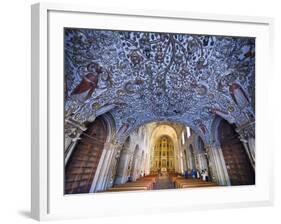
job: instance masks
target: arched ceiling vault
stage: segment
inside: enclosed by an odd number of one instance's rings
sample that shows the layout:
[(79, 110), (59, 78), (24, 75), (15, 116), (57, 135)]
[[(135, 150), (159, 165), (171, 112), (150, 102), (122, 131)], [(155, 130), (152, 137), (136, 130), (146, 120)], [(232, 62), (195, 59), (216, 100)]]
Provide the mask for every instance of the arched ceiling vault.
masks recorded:
[(150, 148), (153, 148), (156, 143), (159, 139), (160, 138), (164, 136), (168, 136), (171, 139), (176, 150), (178, 149), (178, 136), (177, 129), (181, 129), (181, 126), (183, 125), (179, 125), (179, 124), (174, 127), (171, 126), (167, 124), (159, 124), (155, 127), (154, 127), (150, 137)]
[(158, 124), (160, 125), (156, 125), (158, 126), (154, 128), (151, 134), (151, 137), (149, 138), (157, 140), (158, 139), (162, 136), (166, 136), (170, 137), (174, 142), (178, 137), (178, 135), (175, 129), (169, 125), (163, 124)]
[(255, 38), (241, 37), (230, 37), (199, 35), (137, 32), (65, 28), (65, 113), (66, 117), (81, 123), (93, 120), (102, 113), (110, 112), (115, 119), (117, 131), (117, 136), (122, 137), (142, 124), (152, 121), (171, 121), (183, 123), (189, 126), (201, 135), (203, 140), (208, 138), (212, 121), (217, 114), (231, 123), (242, 124), (254, 118), (255, 46)]

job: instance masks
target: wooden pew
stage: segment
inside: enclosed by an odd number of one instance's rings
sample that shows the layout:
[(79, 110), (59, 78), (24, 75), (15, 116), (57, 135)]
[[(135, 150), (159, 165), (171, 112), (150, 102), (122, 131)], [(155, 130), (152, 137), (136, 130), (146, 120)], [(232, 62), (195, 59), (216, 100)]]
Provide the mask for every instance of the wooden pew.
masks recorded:
[(178, 179), (184, 179), (184, 177), (180, 176), (176, 175), (178, 176), (170, 176), (170, 180), (172, 183), (176, 183), (174, 182)]
[(134, 181), (136, 182), (131, 182), (121, 185), (117, 185), (117, 187), (122, 187), (122, 186), (126, 187), (133, 186), (143, 186), (148, 188), (148, 190), (152, 190), (153, 188), (153, 182), (151, 181)]
[(191, 179), (177, 178), (175, 181), (175, 186), (176, 188), (180, 188), (197, 187), (203, 187), (218, 186), (215, 183), (211, 182), (204, 181), (200, 179)]
[(189, 187), (197, 187), (197, 186), (199, 187), (204, 186), (202, 187), (207, 186), (216, 186), (216, 184), (211, 182), (180, 182), (176, 184), (178, 185), (177, 186), (178, 188)]
[(158, 177), (157, 175), (147, 175), (143, 177), (140, 177), (137, 181), (147, 180), (151, 181), (155, 184)]
[(127, 187), (123, 186), (121, 187), (115, 187), (107, 189), (106, 192), (111, 192), (126, 191), (133, 191), (144, 190), (148, 190), (147, 187), (135, 186), (131, 186)]
[(120, 191), (127, 191), (144, 190), (152, 190), (156, 181), (156, 177), (154, 176), (146, 176), (141, 178), (140, 178), (136, 181), (132, 182), (128, 182), (123, 184), (117, 185), (113, 187), (106, 190), (107, 192)]
[(202, 181), (203, 180), (192, 179), (178, 178), (176, 179), (175, 180), (175, 187), (178, 188), (178, 186), (182, 183), (201, 183)]
[(152, 181), (155, 185), (156, 181), (156, 177), (152, 176), (154, 177), (150, 176), (152, 177), (144, 176), (146, 177), (143, 177), (137, 180), (138, 181), (145, 181), (143, 180)]
[(184, 184), (189, 184), (196, 183), (197, 185), (197, 183), (200, 184), (200, 182), (198, 183), (198, 181), (194, 181), (194, 182), (190, 180), (187, 180), (183, 179), (181, 180), (175, 180), (175, 185), (174, 183), (176, 189), (177, 188), (181, 188), (181, 185)]
[(183, 184), (179, 187), (182, 188), (192, 188), (207, 187), (213, 187), (218, 186), (216, 184), (209, 182), (211, 183), (201, 184)]

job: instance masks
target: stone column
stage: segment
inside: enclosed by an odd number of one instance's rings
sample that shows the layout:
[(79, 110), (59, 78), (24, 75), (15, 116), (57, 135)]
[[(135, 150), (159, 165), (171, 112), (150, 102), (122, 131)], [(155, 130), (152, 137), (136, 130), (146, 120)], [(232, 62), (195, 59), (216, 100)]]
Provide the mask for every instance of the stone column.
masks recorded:
[[(77, 143), (80, 138), (77, 138), (73, 139), (68, 137), (67, 136), (65, 141), (67, 141), (68, 145), (68, 146), (64, 148), (66, 148), (65, 153), (65, 166), (69, 160), (70, 157)], [(79, 135), (80, 137), (80, 134)]]
[(132, 179), (133, 181), (137, 180), (140, 174), (140, 164), (141, 160), (140, 162), (141, 158), (140, 158), (141, 156), (139, 151), (135, 156), (134, 154), (135, 158), (133, 158), (134, 162), (134, 166), (132, 168), (133, 173), (132, 174)]
[(187, 152), (187, 160), (188, 158), (187, 163), (187, 169), (189, 170), (193, 168), (192, 155), (190, 151), (190, 149), (188, 149)]
[(215, 182), (220, 185), (230, 185), (230, 182), (224, 159), (220, 145), (213, 143), (215, 144), (206, 145), (207, 158), (209, 162), (209, 177), (210, 175), (212, 181)]
[(128, 173), (128, 167), (130, 160), (130, 159), (132, 155), (132, 151), (131, 153), (128, 149), (124, 149), (121, 151), (121, 155), (118, 162), (118, 167), (117, 167), (115, 179), (114, 184), (121, 184), (125, 183), (128, 179), (127, 175)]
[(144, 162), (145, 166), (144, 171), (147, 176), (150, 172), (150, 154), (148, 153), (146, 153), (145, 160), (145, 164)]
[(79, 140), (81, 139), (80, 136), (87, 128), (82, 124), (74, 120), (71, 120), (70, 118), (66, 118), (68, 119), (65, 119), (65, 136), (64, 149), (65, 163), (66, 165), (68, 161), (78, 141)]
[(186, 152), (187, 151), (183, 150), (183, 167), (184, 173), (188, 168), (187, 164), (188, 162), (186, 156)]
[(204, 153), (198, 153), (197, 156), (198, 163), (199, 167), (198, 167), (200, 171), (203, 169), (208, 169), (208, 167), (206, 159), (206, 154)]
[(116, 175), (118, 163), (120, 156), (123, 144), (119, 143), (115, 143), (114, 145), (113, 143), (113, 150), (111, 156), (110, 162), (108, 163), (107, 174), (105, 183), (104, 188), (106, 189), (113, 186), (115, 177)]
[[(119, 145), (111, 143), (112, 142), (106, 142), (104, 145), (104, 147), (97, 169), (93, 182), (91, 187), (90, 192), (95, 192), (105, 190), (110, 184), (110, 169), (113, 164), (113, 158), (116, 152)], [(113, 184), (112, 182), (111, 185)]]
[(255, 171), (255, 122), (250, 122), (243, 125), (239, 126), (236, 130), (239, 135), (239, 138), (240, 140), (243, 144), (249, 159), (252, 166)]

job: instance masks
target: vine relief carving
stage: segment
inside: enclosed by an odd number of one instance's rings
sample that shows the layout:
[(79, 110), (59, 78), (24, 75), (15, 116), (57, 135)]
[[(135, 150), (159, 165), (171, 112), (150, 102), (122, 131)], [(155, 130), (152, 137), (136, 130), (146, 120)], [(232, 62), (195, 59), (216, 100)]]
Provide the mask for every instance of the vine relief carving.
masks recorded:
[(66, 116), (82, 124), (88, 121), (92, 121), (102, 113), (110, 112), (115, 119), (117, 135), (122, 136), (138, 127), (142, 122), (157, 120), (175, 121), (189, 125), (205, 139), (209, 137), (211, 124), (216, 115), (220, 116), (230, 122), (239, 126), (245, 123), (254, 121), (255, 114), (254, 110), (255, 56), (255, 38), (162, 33), (148, 32), (112, 31), (104, 30), (66, 28), (64, 37), (65, 43), (64, 47), (65, 63), (65, 110)]

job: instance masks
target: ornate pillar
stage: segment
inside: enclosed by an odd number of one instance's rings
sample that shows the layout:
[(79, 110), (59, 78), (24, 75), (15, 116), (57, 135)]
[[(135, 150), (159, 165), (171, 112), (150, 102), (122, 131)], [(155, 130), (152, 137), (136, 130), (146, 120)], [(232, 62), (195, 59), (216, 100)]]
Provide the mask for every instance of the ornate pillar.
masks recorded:
[(109, 187), (107, 186), (112, 186), (113, 182), (111, 179), (112, 175), (111, 174), (112, 169), (111, 168), (116, 165), (114, 156), (117, 154), (120, 147), (121, 146), (115, 143), (107, 142), (104, 145), (103, 153), (102, 153), (93, 182), (91, 187), (90, 192), (95, 192), (104, 190)]
[(116, 143), (112, 144), (113, 147), (113, 151), (110, 162), (108, 165), (107, 173), (107, 177), (105, 185), (105, 188), (108, 188), (113, 186), (115, 177), (116, 176), (117, 168), (121, 152), (123, 145), (122, 143)]
[(68, 161), (78, 141), (79, 140), (81, 139), (80, 136), (87, 128), (82, 124), (70, 118), (66, 118), (65, 121), (65, 136), (64, 151), (65, 163), (66, 165)]
[(187, 170), (191, 170), (193, 168), (192, 155), (189, 148), (188, 147), (187, 154)]
[(146, 153), (144, 165), (145, 169), (144, 167), (144, 172), (147, 176), (150, 172), (150, 154), (148, 153)]
[(220, 185), (230, 185), (230, 182), (224, 159), (220, 145), (213, 143), (215, 144), (210, 144), (205, 146), (207, 155), (207, 157), (209, 164), (209, 177), (210, 175), (212, 181), (215, 182)]
[(199, 165), (198, 169), (201, 171), (203, 169), (208, 169), (208, 165), (206, 159), (207, 159), (206, 156), (207, 156), (206, 153), (198, 153), (197, 155), (198, 167)]
[(125, 183), (128, 179), (128, 166), (133, 153), (129, 151), (129, 149), (122, 148), (124, 149), (121, 151), (121, 155), (118, 162), (118, 166), (116, 172), (115, 181), (114, 179), (114, 184), (121, 184)]
[(134, 181), (138, 180), (137, 179), (140, 175), (140, 163), (141, 157), (140, 152), (138, 152), (133, 159), (135, 162), (134, 161), (134, 166), (132, 168), (133, 173), (132, 174), (132, 180)]
[(252, 166), (255, 171), (255, 122), (249, 122), (245, 124), (238, 127), (236, 130), (239, 135), (239, 138), (240, 140), (243, 144), (249, 159)]
[(188, 168), (187, 163), (188, 163), (186, 155), (186, 151), (184, 149), (183, 152), (183, 169), (185, 172)]

